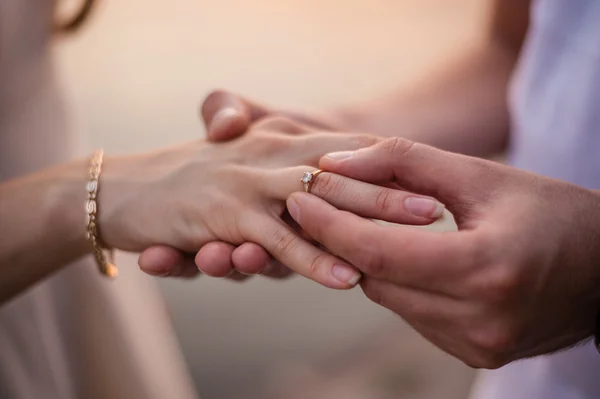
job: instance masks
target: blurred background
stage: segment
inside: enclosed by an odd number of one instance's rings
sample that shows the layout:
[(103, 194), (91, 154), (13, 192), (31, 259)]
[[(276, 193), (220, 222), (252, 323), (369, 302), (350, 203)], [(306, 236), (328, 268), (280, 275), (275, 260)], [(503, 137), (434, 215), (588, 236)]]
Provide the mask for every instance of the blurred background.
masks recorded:
[[(79, 121), (89, 134), (85, 149), (101, 147), (112, 153), (139, 151), (202, 137), (204, 133), (198, 115), (198, 106), (205, 95), (214, 88), (226, 88), (262, 102), (283, 107), (309, 110), (362, 99), (391, 88), (407, 84), (458, 49), (472, 43), (482, 23), (487, 2), (472, 0), (345, 0), (273, 0), (253, 1), (231, 0), (103, 0), (80, 34), (61, 40), (57, 47), (61, 75), (79, 113)], [(474, 375), (472, 371), (427, 343), (396, 317), (366, 300), (358, 288), (350, 292), (331, 291), (299, 278), (281, 282), (256, 279), (239, 285), (202, 276), (194, 281), (160, 281), (185, 357), (199, 392), (204, 399), (223, 398), (311, 398), (316, 399), (465, 398)], [(125, 255), (123, 273), (139, 273), (135, 257)]]

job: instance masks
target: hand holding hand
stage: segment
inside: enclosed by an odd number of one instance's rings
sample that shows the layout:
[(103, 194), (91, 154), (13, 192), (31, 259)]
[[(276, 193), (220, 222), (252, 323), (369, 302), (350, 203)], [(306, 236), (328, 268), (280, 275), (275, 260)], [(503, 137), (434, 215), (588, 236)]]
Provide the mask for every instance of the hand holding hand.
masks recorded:
[[(238, 247), (222, 242), (214, 241), (201, 248), (195, 263), (193, 258), (173, 248), (166, 246), (154, 246), (144, 250), (139, 259), (139, 267), (148, 274), (161, 276), (190, 277), (197, 275), (199, 270), (216, 277), (226, 276), (230, 279), (241, 281), (254, 274), (261, 274), (268, 277), (283, 278), (290, 276), (290, 270), (278, 262), (274, 261), (264, 249), (255, 243), (247, 242)], [(298, 132), (298, 127), (302, 125), (304, 129), (315, 129), (332, 131), (337, 122), (334, 117), (315, 118), (296, 112), (278, 111), (223, 90), (216, 90), (209, 94), (201, 106), (201, 113), (209, 141), (222, 142), (236, 138), (248, 132), (253, 124), (262, 119), (272, 129), (276, 128), (288, 133)], [(289, 222), (294, 222), (287, 218)]]
[[(290, 270), (279, 262), (270, 260), (269, 253), (259, 245), (260, 241), (256, 238), (242, 243), (234, 242), (210, 241), (200, 248), (195, 258), (195, 262), (174, 249), (163, 246), (148, 248), (140, 257), (139, 263), (142, 270), (154, 275), (186, 276), (198, 269), (206, 274), (217, 277), (232, 276), (236, 279), (244, 278), (237, 271), (245, 275), (262, 274), (271, 277), (286, 277)], [(279, 117), (264, 119), (254, 124), (245, 137), (219, 146), (232, 146), (239, 140), (243, 143), (253, 142), (257, 146), (261, 145), (255, 132), (264, 130), (288, 132), (283, 137), (293, 138), (300, 147), (294, 147), (293, 151), (298, 151), (293, 154), (286, 152), (277, 155), (288, 163), (295, 163), (294, 159), (303, 160), (308, 159), (312, 167), (294, 168), (296, 175), (284, 183), (294, 191), (302, 189), (299, 178), (304, 173), (299, 170), (308, 171), (315, 169), (319, 156), (323, 155), (326, 148), (336, 147), (340, 148), (345, 147), (358, 148), (380, 140), (371, 136), (343, 133), (323, 133), (319, 131)], [(429, 207), (422, 207), (411, 212), (401, 206), (391, 210), (385, 216), (399, 223), (416, 224), (429, 224), (441, 215), (443, 206), (436, 201), (430, 201)], [(311, 190), (321, 192), (323, 197), (335, 204), (338, 198), (328, 196), (328, 192), (343, 184), (346, 178), (339, 176), (333, 176), (327, 179), (317, 179)], [(364, 190), (357, 199), (363, 210), (367, 215), (377, 200), (372, 186), (364, 184)], [(393, 196), (400, 201), (409, 194), (397, 190)], [(296, 245), (280, 249), (288, 255), (297, 250)], [(295, 223), (285, 212), (282, 216), (289, 226), (294, 227)], [(302, 267), (315, 268), (312, 261)], [(283, 262), (287, 266), (295, 269), (296, 266)], [(282, 210), (284, 197), (279, 199)], [(271, 181), (271, 185), (276, 185), (276, 181)], [(253, 154), (246, 154), (250, 159)], [(411, 195), (415, 199), (419, 196)]]
[[(307, 171), (311, 170), (325, 152), (335, 149), (357, 149), (371, 144), (379, 140), (369, 135), (312, 132), (306, 136), (306, 127), (279, 118), (258, 123), (243, 137), (227, 143), (213, 144), (201, 141), (143, 156), (107, 159), (105, 163), (103, 185), (99, 200), (103, 208), (100, 218), (103, 238), (109, 246), (131, 251), (138, 251), (153, 245), (165, 245), (192, 254), (208, 242), (221, 241), (230, 247), (247, 242), (253, 242), (263, 247), (276, 259), (298, 273), (332, 288), (351, 288), (361, 275), (341, 260), (314, 246), (297, 235), (281, 218), (285, 208), (285, 200), (292, 192), (302, 188), (299, 178)], [(197, 254), (196, 261), (201, 263), (215, 255), (205, 250)], [(159, 252), (162, 247), (152, 249)]]

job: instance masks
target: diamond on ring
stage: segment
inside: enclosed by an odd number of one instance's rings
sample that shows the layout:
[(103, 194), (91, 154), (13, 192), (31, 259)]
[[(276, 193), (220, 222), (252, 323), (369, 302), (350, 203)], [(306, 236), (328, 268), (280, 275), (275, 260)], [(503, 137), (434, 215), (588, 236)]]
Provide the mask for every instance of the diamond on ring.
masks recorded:
[(313, 172), (305, 172), (300, 180), (303, 184), (304, 188), (304, 191), (310, 193), (310, 190), (316, 178), (322, 171), (323, 170), (317, 170)]
[(309, 172), (305, 172), (301, 180), (303, 183), (307, 183), (311, 182), (313, 178), (313, 174)]

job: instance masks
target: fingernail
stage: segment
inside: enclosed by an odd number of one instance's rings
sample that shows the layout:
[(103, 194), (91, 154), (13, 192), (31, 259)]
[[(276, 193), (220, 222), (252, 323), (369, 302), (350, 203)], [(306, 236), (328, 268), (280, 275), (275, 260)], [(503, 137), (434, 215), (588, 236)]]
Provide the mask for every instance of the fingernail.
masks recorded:
[(231, 107), (224, 107), (215, 114), (211, 122), (209, 131), (213, 132), (219, 130), (225, 129), (230, 122), (230, 120), (236, 117), (239, 113), (235, 108)]
[(294, 220), (298, 223), (299, 223), (300, 215), (300, 209), (298, 205), (294, 199), (292, 198), (288, 198), (287, 203), (287, 207), (288, 211)]
[(328, 153), (326, 156), (331, 159), (337, 161), (349, 158), (354, 155), (354, 151), (340, 151), (342, 152), (338, 152)]
[(353, 286), (357, 284), (361, 277), (361, 274), (356, 270), (346, 265), (339, 264), (335, 264), (332, 269), (332, 275), (339, 281), (346, 284)]
[(443, 204), (434, 199), (421, 197), (407, 197), (404, 202), (406, 210), (410, 212), (413, 216), (432, 218), (437, 218), (441, 217), (445, 208)]

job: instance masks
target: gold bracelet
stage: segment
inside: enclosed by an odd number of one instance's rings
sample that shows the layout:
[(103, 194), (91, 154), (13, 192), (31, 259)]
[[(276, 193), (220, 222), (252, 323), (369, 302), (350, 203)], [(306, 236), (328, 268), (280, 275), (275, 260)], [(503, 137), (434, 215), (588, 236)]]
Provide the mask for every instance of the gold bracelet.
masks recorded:
[(98, 206), (97, 200), (99, 185), (99, 179), (101, 172), (103, 157), (103, 149), (95, 151), (91, 159), (89, 171), (89, 180), (87, 184), (88, 199), (86, 203), (87, 221), (86, 237), (92, 246), (94, 256), (99, 269), (102, 274), (108, 277), (115, 278), (118, 274), (118, 270), (113, 260), (113, 250), (108, 250), (108, 256), (106, 256), (105, 251), (102, 247), (99, 232), (97, 220)]

